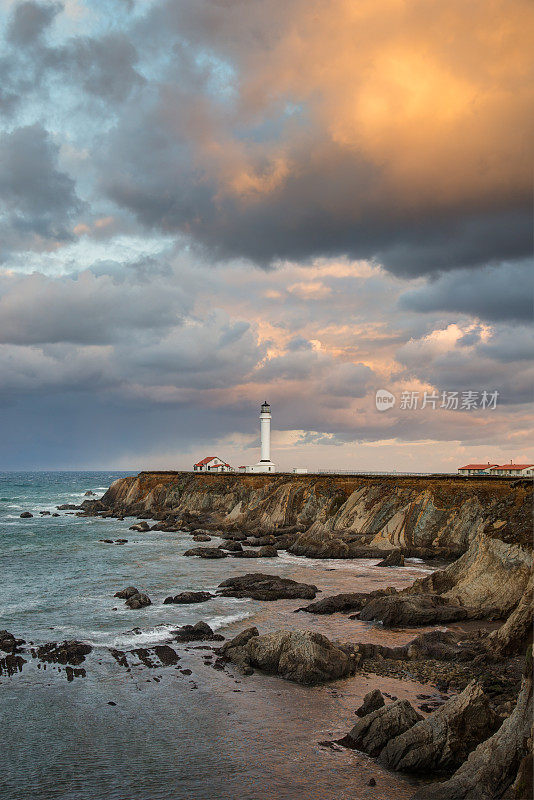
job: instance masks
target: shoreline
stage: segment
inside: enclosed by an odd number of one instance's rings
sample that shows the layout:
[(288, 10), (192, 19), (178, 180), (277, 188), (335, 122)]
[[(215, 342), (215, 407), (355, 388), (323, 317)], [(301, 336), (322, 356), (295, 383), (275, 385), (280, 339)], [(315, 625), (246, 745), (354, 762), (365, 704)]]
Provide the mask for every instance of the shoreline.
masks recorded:
[[(350, 676), (322, 684), (338, 691), (358, 680), (372, 689), (385, 689), (391, 681), (427, 688), (418, 694), (429, 695), (423, 704), (421, 698), (411, 697), (412, 703), (424, 720), (433, 716), (459, 693), (467, 691), (472, 678), (482, 687), (483, 699), (494, 718), (497, 732), (514, 716), (515, 699), (520, 690), (526, 644), (524, 619), (517, 613), (527, 584), (529, 555), (524, 546), (524, 535), (521, 528), (516, 536), (518, 543), (507, 540), (506, 530), (508, 523), (503, 514), (507, 501), (510, 508), (515, 507), (515, 522), (518, 518), (518, 499), (521, 513), (528, 507), (524, 486), (512, 487), (508, 484), (490, 510), (477, 508), (476, 513), (484, 516), (484, 525), (455, 559), (453, 551), (461, 549), (451, 532), (450, 520), (444, 521), (450, 535), (443, 548), (438, 548), (442, 557), (447, 549), (450, 557), (440, 564), (443, 568), (415, 580), (413, 584), (399, 590), (393, 589), (388, 596), (374, 598), (369, 591), (364, 599), (353, 597), (354, 609), (336, 608), (336, 597), (331, 598), (334, 607), (325, 617), (331, 621), (340, 617), (350, 620), (349, 611), (365, 617), (365, 609), (371, 602), (375, 604), (379, 619), (384, 612), (383, 624), (400, 634), (407, 628), (402, 626), (404, 607), (409, 605), (409, 613), (415, 614), (416, 628), (426, 614), (426, 622), (419, 630), (429, 632), (413, 638), (408, 644), (391, 648), (378, 644), (341, 643), (334, 640), (335, 658), (341, 659), (344, 652), (358, 663)], [(339, 497), (339, 482), (321, 476), (318, 487), (311, 475), (289, 478), (290, 488), (310, 486), (317, 490), (312, 520), (308, 514), (307, 526), (298, 521), (299, 510), (286, 493), (286, 518), (276, 517), (279, 505), (277, 497), (258, 498), (258, 484), (256, 475), (250, 491), (255, 491), (254, 504), (248, 519), (221, 508), (218, 497), (213, 497), (213, 486), (225, 487), (220, 476), (209, 476), (211, 501), (217, 508), (203, 508), (206, 498), (202, 490), (202, 502), (198, 503), (198, 495), (185, 497), (183, 485), (173, 496), (172, 476), (166, 479), (164, 485), (152, 484), (162, 473), (141, 473), (138, 477), (119, 479), (100, 500), (83, 502), (79, 514), (83, 517), (98, 516), (121, 519), (136, 517), (144, 522), (149, 531), (176, 533), (181, 541), (184, 537), (209, 539), (201, 547), (197, 558), (211, 557), (212, 550), (228, 548), (233, 542), (252, 556), (262, 548), (275, 548), (269, 560), (268, 575), (277, 573), (277, 549), (310, 559), (324, 560), (323, 572), (328, 571), (332, 559), (341, 557), (346, 564), (357, 560), (356, 549), (383, 555), (389, 552), (407, 556), (415, 550), (426, 553), (432, 546), (419, 536), (426, 526), (415, 527), (409, 513), (404, 516), (404, 542), (398, 540), (398, 527), (392, 526), (383, 513), (384, 506), (388, 506), (389, 520), (400, 510), (391, 505), (391, 499), (379, 491), (367, 520), (381, 518), (382, 532), (374, 530), (354, 538), (355, 530), (347, 525), (346, 506), (355, 509), (353, 493), (362, 493), (361, 481), (353, 476), (349, 478), (360, 485)], [(244, 665), (258, 673), (260, 680), (280, 680), (280, 676), (268, 679), (256, 646), (236, 647), (227, 637), (230, 646), (224, 659), (217, 655), (216, 645), (207, 644), (201, 639), (194, 645), (178, 645), (170, 640), (175, 657), (160, 647), (166, 658), (181, 660), (182, 648), (201, 647), (200, 653), (210, 654), (211, 665), (218, 673), (227, 672), (236, 680)], [(467, 607), (464, 602), (469, 592), (474, 601), (473, 588), (481, 578), (474, 565), (481, 559), (501, 572), (492, 576), (493, 586), (486, 586), (486, 603)], [(224, 571), (226, 575), (238, 566), (241, 573), (245, 567), (252, 573), (256, 571), (255, 561), (244, 560), (240, 552), (225, 551)], [(495, 601), (499, 599), (497, 584), (505, 573), (513, 577), (513, 584), (508, 583), (508, 592), (517, 595), (507, 599), (507, 606), (499, 608)], [(421, 798), (426, 797), (423, 786), (436, 770), (432, 767), (412, 773), (400, 772), (398, 777), (415, 781), (414, 787), (423, 779)], [(288, 630), (306, 629), (311, 612), (293, 617), (287, 610), (285, 626)], [(74, 671), (88, 669), (93, 657), (101, 651), (96, 649), (78, 664), (70, 664), (70, 682), (84, 676)], [(155, 659), (158, 670), (173, 669), (171, 662), (167, 666), (156, 658), (157, 645), (147, 643), (140, 649), (145, 651), (142, 659)], [(473, 527), (473, 500), (477, 493), (477, 487), (471, 486), (471, 496), (462, 500), (470, 510), (469, 524)], [(455, 762), (454, 767), (450, 764), (439, 771), (440, 777), (452, 780), (456, 769), (462, 765)], [(142, 485), (146, 475), (150, 475), (144, 500), (132, 490), (133, 484)], [(239, 632), (248, 624), (246, 618), (224, 627), (226, 633)], [(134, 649), (114, 656), (116, 661), (131, 659)], [(472, 742), (471, 752), (488, 743), (488, 738)], [(369, 632), (378, 634), (376, 615), (370, 622)], [(528, 742), (522, 742), (520, 761), (528, 755)], [(466, 490), (454, 485), (454, 500), (458, 504), (458, 492), (463, 495)], [(14, 648), (13, 657), (24, 657), (25, 648)], [(53, 655), (48, 668), (62, 668)], [(420, 605), (422, 598), (433, 597), (430, 607)], [(260, 630), (258, 643), (273, 636)], [(503, 779), (511, 786), (516, 777), (506, 774)], [(300, 501), (304, 510), (311, 500), (301, 496)], [(327, 505), (332, 512), (331, 522), (323, 512)], [(397, 700), (387, 699), (386, 707), (396, 707)], [(361, 504), (355, 513), (361, 528)], [(296, 519), (287, 519), (288, 508), (297, 515)], [(279, 674), (285, 677), (280, 667), (266, 669)], [(370, 500), (366, 496), (362, 504), (369, 512)], [(265, 525), (266, 505), (269, 513), (271, 525)], [(326, 542), (329, 554), (318, 554)], [(381, 487), (392, 484), (389, 480), (377, 482)], [(237, 502), (243, 504), (243, 499), (233, 497), (233, 509)], [(315, 600), (329, 599), (323, 591)], [(405, 570), (407, 566), (393, 568), (391, 573)], [(198, 607), (198, 619), (203, 619), (201, 603)], [(173, 497), (174, 507), (168, 507), (169, 495)], [(326, 495), (326, 500), (321, 506), (317, 499)], [(154, 519), (155, 525), (149, 526), (146, 519)], [(37, 655), (32, 664), (44, 661)], [(192, 504), (189, 511), (184, 508), (184, 502)], [(511, 629), (503, 639), (502, 630)], [(442, 600), (446, 598), (444, 619)], [(376, 488), (376, 476), (370, 484)], [(325, 480), (331, 483), (325, 492)], [(427, 486), (425, 492), (432, 492), (432, 486)], [(515, 625), (508, 623), (516, 615)], [(335, 526), (340, 518), (344, 525)], [(274, 540), (261, 544), (261, 539)], [(413, 506), (417, 498), (408, 500)], [(342, 483), (346, 482), (349, 476), (343, 476)], [(489, 535), (492, 525), (495, 536)], [(525, 690), (525, 677), (523, 677), (523, 694)], [(254, 530), (264, 531), (259, 536)], [(488, 798), (501, 796), (493, 793)], [(459, 596), (460, 586), (464, 594)], [(375, 642), (382, 638), (377, 634)], [(207, 587), (198, 586), (199, 591)], [(316, 524), (322, 518), (321, 526)]]

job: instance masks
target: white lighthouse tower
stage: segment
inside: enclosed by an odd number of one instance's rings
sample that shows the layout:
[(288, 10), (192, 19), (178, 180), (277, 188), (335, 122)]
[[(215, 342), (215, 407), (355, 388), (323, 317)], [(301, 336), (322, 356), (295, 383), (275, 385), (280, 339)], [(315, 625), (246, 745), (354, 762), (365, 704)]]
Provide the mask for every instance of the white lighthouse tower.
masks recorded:
[(271, 461), (270, 454), (270, 437), (271, 415), (270, 405), (265, 401), (262, 405), (260, 411), (260, 426), (261, 456), (260, 461), (256, 464), (240, 468), (241, 471), (258, 473), (263, 472), (274, 473), (276, 470), (275, 464)]
[(264, 463), (273, 466), (270, 457), (270, 435), (271, 415), (270, 406), (266, 401), (261, 405), (260, 418), (261, 457), (260, 464)]

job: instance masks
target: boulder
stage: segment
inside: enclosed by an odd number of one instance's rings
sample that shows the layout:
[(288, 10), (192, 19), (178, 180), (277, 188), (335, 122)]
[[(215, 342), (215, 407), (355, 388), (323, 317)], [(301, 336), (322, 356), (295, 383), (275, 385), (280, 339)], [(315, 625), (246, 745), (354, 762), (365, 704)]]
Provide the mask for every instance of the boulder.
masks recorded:
[(382, 707), (385, 705), (384, 699), (379, 689), (374, 689), (365, 695), (363, 703), (355, 712), (357, 716), (364, 717)]
[(224, 636), (214, 633), (211, 627), (203, 621), (200, 621), (194, 625), (185, 625), (172, 632), (176, 641), (182, 642), (211, 640), (220, 641), (224, 640)]
[(165, 598), (164, 604), (187, 604), (202, 603), (216, 596), (206, 591), (186, 591), (173, 596)]
[(314, 585), (299, 583), (293, 580), (274, 575), (259, 573), (250, 573), (245, 575), (227, 579), (220, 584), (218, 594), (222, 596), (242, 598), (246, 597), (258, 600), (264, 600), (268, 601), (280, 599), (292, 599), (296, 598), (313, 599), (319, 589)]
[(81, 508), (82, 507), (75, 504), (67, 504), (69, 503), (58, 506), (57, 505), (57, 510), (80, 510)]
[(276, 546), (266, 545), (260, 547), (258, 551), (258, 556), (262, 558), (267, 557), (278, 557), (278, 552)]
[(243, 547), (240, 541), (225, 540), (220, 546), (219, 544), (219, 548), (230, 552), (243, 552)]
[(20, 514), (20, 518), (24, 519), (33, 518), (33, 514), (29, 512), (24, 512)]
[(400, 550), (393, 550), (388, 554), (386, 558), (379, 562), (376, 566), (379, 567), (400, 567), (404, 566), (404, 557)]
[(193, 535), (193, 541), (198, 542), (206, 542), (211, 541), (212, 537), (207, 534), (203, 533), (199, 533), (201, 534), (197, 534)]
[(132, 610), (137, 610), (144, 607), (151, 605), (151, 601), (147, 594), (142, 593), (138, 593), (129, 597), (126, 601), (126, 606)]
[(339, 743), (351, 748), (359, 750), (373, 756), (378, 756), (388, 742), (411, 728), (422, 718), (407, 700), (398, 700), (374, 711), (361, 719)]
[(0, 630), (0, 650), (7, 652), (12, 654), (16, 652), (18, 648), (25, 644), (25, 640), (21, 639), (17, 639), (14, 635), (6, 630)]
[(216, 547), (198, 547), (187, 550), (184, 554), (184, 556), (195, 556), (206, 559), (218, 559), (227, 557), (227, 553), (220, 549)]
[(451, 698), (438, 709), (405, 732), (388, 742), (380, 756), (381, 762), (390, 769), (414, 772), (427, 772), (459, 766), (476, 746), (494, 732), (499, 721), (489, 704), (489, 699), (484, 693), (480, 685), (473, 680), (461, 693)]
[(409, 627), (419, 625), (429, 625), (478, 618), (482, 613), (478, 610), (465, 607), (440, 595), (412, 595), (397, 594), (375, 598), (365, 605), (360, 612), (360, 619), (366, 621), (381, 621), (385, 627)]
[(234, 558), (259, 558), (259, 551), (251, 549), (242, 549), (241, 551), (237, 551), (232, 554)]
[(146, 521), (142, 521), (142, 522), (132, 525), (129, 529), (133, 531), (142, 532), (146, 532), (150, 530), (150, 526)]
[[(139, 590), (136, 587), (130, 586), (118, 592), (113, 596), (122, 599), (128, 599), (134, 595), (139, 594)], [(100, 541), (106, 541), (105, 539)], [(113, 540), (108, 540), (111, 541)]]
[(241, 634), (242, 639), (233, 639), (225, 649), (224, 658), (242, 667), (254, 667), (268, 673), (278, 675), (285, 679), (308, 685), (314, 685), (348, 676), (355, 671), (355, 661), (323, 635), (308, 631), (278, 631), (259, 636), (256, 629), (249, 629)]

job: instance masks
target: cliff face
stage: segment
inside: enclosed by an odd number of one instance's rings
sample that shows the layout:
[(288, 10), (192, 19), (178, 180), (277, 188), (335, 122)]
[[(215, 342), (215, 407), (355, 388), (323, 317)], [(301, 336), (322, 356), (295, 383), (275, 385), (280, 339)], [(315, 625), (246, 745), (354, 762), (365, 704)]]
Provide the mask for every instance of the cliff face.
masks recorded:
[(298, 530), (299, 534), (291, 549), (296, 553), (316, 555), (358, 556), (363, 546), (375, 550), (399, 547), (407, 550), (428, 548), (437, 554), (459, 555), (467, 551), (474, 540), (482, 535), (506, 543), (531, 547), (532, 515), (532, 486), (525, 481), (427, 478), (403, 477), (251, 475), (215, 475), (145, 472), (115, 481), (102, 499), (103, 507), (116, 513), (182, 517), (189, 515), (225, 528), (236, 528), (266, 532), (287, 528)]

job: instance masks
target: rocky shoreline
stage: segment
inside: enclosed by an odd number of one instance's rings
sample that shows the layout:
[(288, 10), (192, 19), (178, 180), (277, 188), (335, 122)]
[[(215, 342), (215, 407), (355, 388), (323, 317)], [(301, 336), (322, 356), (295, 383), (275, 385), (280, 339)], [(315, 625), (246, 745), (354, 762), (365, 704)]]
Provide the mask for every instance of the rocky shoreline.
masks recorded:
[[(377, 759), (388, 769), (439, 779), (418, 789), (413, 800), (532, 800), (532, 725), (532, 482), (526, 481), (405, 480), (306, 476), (195, 476), (184, 473), (145, 473), (116, 481), (100, 500), (86, 500), (76, 510), (80, 516), (135, 517), (141, 520), (130, 527), (138, 533), (161, 530), (190, 536), (197, 545), (184, 553), (191, 558), (272, 558), (274, 568), (279, 550), (312, 558), (381, 558), (382, 565), (401, 569), (405, 558), (433, 559), (440, 568), (404, 589), (388, 588), (366, 593), (348, 593), (316, 599), (317, 587), (258, 572), (225, 579), (216, 592), (222, 596), (249, 597), (265, 602), (286, 598), (314, 601), (297, 609), (299, 617), (287, 618), (287, 628), (263, 634), (252, 626), (221, 645), (204, 643), (224, 640), (202, 621), (173, 632), (175, 643), (202, 642), (208, 653), (205, 661), (218, 670), (259, 671), (310, 686), (362, 674), (376, 676), (376, 688), (380, 690), (380, 675), (434, 684), (443, 697), (415, 708), (407, 700), (386, 702), (380, 692), (366, 701), (357, 724), (332, 746), (355, 748)], [(304, 628), (307, 615), (341, 614), (393, 629), (434, 626), (403, 646), (390, 648), (378, 643), (335, 641)], [(33, 659), (66, 665), (68, 679), (83, 677), (81, 665), (92, 648), (79, 641), (29, 647)], [(147, 666), (179, 666), (180, 655), (172, 646), (111, 651), (116, 661), (128, 670), (133, 656)], [(23, 668), (25, 642), (2, 630), (0, 669), (12, 674)], [(161, 602), (201, 604), (214, 596), (201, 585), (198, 590), (169, 596)], [(134, 586), (116, 592), (133, 612), (152, 601)]]

